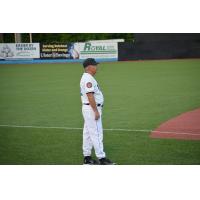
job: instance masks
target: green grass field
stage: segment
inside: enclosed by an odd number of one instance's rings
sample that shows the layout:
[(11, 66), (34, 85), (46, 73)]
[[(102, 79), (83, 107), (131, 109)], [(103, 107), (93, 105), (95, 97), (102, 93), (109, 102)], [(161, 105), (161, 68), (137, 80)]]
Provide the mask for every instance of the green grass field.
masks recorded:
[[(151, 130), (157, 127), (161, 123), (181, 113), (200, 107), (200, 60), (170, 60), (165, 61), (126, 62), (110, 63), (101, 63), (96, 77), (104, 94), (105, 100), (105, 105), (103, 111), (103, 122), (104, 128), (123, 129), (144, 129)], [(33, 65), (0, 65), (0, 125), (38, 126), (55, 127), (82, 127), (83, 121), (81, 113), (81, 108), (79, 82), (83, 70), (81, 64), (37, 64)], [(71, 130), (44, 128), (4, 127), (0, 126), (0, 164), (82, 164), (82, 130)], [(148, 132), (104, 131), (104, 143), (107, 156), (119, 164), (200, 164), (200, 141), (192, 141), (168, 139), (151, 139)]]

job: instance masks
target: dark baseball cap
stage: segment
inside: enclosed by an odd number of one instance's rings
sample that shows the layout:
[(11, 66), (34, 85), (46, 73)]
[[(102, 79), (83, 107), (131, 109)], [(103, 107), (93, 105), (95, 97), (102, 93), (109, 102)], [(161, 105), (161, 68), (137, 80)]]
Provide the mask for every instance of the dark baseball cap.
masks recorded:
[(92, 58), (88, 58), (86, 59), (85, 59), (83, 63), (83, 67), (85, 68), (90, 65), (98, 65), (99, 63), (94, 60), (96, 59)]

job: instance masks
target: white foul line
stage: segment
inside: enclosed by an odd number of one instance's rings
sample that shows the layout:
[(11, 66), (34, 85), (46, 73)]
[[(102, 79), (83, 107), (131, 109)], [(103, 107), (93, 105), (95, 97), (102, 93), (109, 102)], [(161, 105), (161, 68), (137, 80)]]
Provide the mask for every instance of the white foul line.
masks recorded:
[(0, 127), (5, 127), (20, 128), (31, 128), (46, 129), (60, 129), (75, 130), (82, 130), (82, 128), (78, 128), (68, 127), (55, 127), (41, 126), (28, 126), (24, 125), (26, 126), (18, 125), (0, 125)]
[[(140, 130), (134, 129), (113, 129), (109, 128), (111, 129), (104, 129), (102, 130), (109, 131), (115, 131), (132, 132), (151, 132), (167, 134), (185, 135), (200, 135), (200, 132), (199, 134), (195, 133), (188, 133), (180, 132), (164, 131), (160, 131), (146, 130), (138, 129)], [(69, 127), (57, 127), (53, 126), (55, 127), (49, 126), (29, 126), (23, 125), (25, 126), (19, 125), (6, 125), (0, 124), (0, 127), (4, 127), (19, 128), (30, 128), (47, 129), (55, 129), (72, 130), (83, 130), (83, 128)]]
[[(29, 126), (23, 125), (25, 126), (19, 125), (0, 125), (0, 127), (5, 127), (20, 128), (31, 128), (46, 129), (58, 129), (73, 130), (83, 130), (83, 128), (71, 127), (62, 127), (46, 126)], [(133, 132), (149, 132), (152, 130), (141, 130), (125, 129), (104, 129), (102, 130), (111, 131), (118, 131)]]
[(151, 132), (155, 133), (154, 132), (156, 133), (169, 134), (184, 135), (196, 135), (200, 136), (200, 133), (189, 133), (179, 132), (165, 131), (155, 131), (157, 130)]

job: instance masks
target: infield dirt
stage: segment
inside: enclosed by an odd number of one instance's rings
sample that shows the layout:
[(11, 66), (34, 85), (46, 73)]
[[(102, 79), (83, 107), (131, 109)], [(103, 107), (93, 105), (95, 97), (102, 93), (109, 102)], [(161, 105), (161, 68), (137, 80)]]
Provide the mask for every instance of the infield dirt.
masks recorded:
[(200, 108), (189, 112), (187, 112), (182, 114), (165, 122), (159, 126), (159, 127), (152, 131), (150, 137), (155, 138), (172, 138), (176, 139), (195, 140), (200, 140)]

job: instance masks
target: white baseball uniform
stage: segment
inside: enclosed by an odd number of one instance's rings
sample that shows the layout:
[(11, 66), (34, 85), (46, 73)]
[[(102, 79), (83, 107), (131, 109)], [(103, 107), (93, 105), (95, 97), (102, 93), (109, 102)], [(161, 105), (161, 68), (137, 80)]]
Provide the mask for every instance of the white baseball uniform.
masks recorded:
[[(81, 94), (82, 108), (82, 112), (84, 120), (83, 139), (83, 155), (86, 156), (91, 156), (91, 153), (93, 146), (95, 151), (96, 157), (100, 159), (106, 157), (105, 153), (103, 149), (103, 137), (102, 116), (102, 107), (104, 102), (104, 98), (96, 80), (95, 80), (93, 76), (88, 73), (84, 73), (82, 76), (80, 83)], [(89, 99), (88, 101), (87, 93), (91, 93), (90, 92), (94, 93), (94, 97), (96, 102), (98, 111), (99, 111), (100, 117), (98, 120), (95, 120), (95, 114), (91, 106), (85, 104), (89, 104)]]

